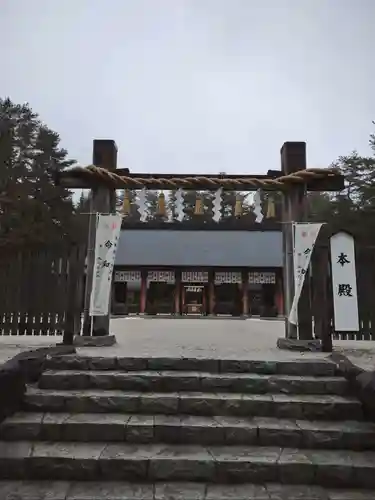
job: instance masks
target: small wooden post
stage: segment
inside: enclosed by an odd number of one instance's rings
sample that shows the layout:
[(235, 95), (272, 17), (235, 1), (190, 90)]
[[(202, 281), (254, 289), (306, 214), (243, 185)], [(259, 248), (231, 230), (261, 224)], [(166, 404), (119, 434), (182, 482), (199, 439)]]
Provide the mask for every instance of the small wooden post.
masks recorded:
[[(284, 256), (283, 279), (285, 290), (285, 316), (286, 338), (297, 339), (297, 326), (288, 321), (288, 317), (294, 297), (294, 278), (293, 255), (293, 233), (292, 222), (302, 222), (305, 217), (305, 208), (306, 186), (297, 184), (292, 184), (285, 192), (283, 198), (283, 240)], [(282, 174), (287, 175), (301, 170), (306, 169), (306, 142), (287, 142), (282, 146), (281, 153)], [(312, 339), (312, 327), (311, 304), (309, 289), (309, 284), (310, 280), (309, 273), (307, 273), (298, 306), (299, 338), (305, 340)]]
[[(91, 329), (91, 318), (89, 314), (90, 299), (93, 281), (93, 275), (95, 259), (96, 213), (109, 214), (115, 212), (115, 189), (104, 185), (99, 185), (91, 190), (90, 211), (90, 221), (88, 242), (87, 263), (87, 270), (84, 311), (84, 318), (83, 335), (90, 335)], [(93, 141), (93, 164), (109, 170), (115, 170), (117, 165), (117, 146), (113, 140), (106, 140), (98, 139)], [(93, 336), (101, 336), (109, 334), (109, 325), (110, 315), (93, 317)]]
[(80, 246), (74, 246), (71, 250), (68, 258), (67, 265), (68, 295), (67, 309), (66, 314), (65, 325), (62, 344), (71, 345), (73, 344), (74, 336), (80, 332), (81, 313), (82, 301), (82, 271), (84, 260), (84, 249)]

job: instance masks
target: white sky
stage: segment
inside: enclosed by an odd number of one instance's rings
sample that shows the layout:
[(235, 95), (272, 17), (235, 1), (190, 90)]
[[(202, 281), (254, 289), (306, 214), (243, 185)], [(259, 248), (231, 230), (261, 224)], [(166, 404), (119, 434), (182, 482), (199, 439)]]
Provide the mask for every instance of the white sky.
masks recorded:
[(308, 166), (323, 167), (354, 149), (367, 154), (369, 134), (375, 129), (370, 122), (375, 119), (374, 64), (375, 40), (375, 0), (59, 0), (1, 0), (0, 17), (0, 96), (8, 95), (16, 102), (28, 101), (50, 127), (60, 133), (63, 146), (83, 165), (91, 162), (93, 138), (114, 138), (119, 148), (119, 166), (142, 172), (198, 172), (259, 173), (280, 168), (279, 150), (284, 141), (303, 140), (308, 143)]

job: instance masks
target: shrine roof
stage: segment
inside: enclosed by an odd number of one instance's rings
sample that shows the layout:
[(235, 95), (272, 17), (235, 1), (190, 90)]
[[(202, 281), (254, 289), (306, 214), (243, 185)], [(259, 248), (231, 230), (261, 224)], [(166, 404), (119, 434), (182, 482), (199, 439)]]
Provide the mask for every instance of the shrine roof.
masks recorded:
[(281, 267), (283, 263), (282, 236), (281, 231), (201, 231), (195, 230), (173, 231), (125, 229), (121, 231), (115, 265), (120, 266), (166, 266), (237, 267)]

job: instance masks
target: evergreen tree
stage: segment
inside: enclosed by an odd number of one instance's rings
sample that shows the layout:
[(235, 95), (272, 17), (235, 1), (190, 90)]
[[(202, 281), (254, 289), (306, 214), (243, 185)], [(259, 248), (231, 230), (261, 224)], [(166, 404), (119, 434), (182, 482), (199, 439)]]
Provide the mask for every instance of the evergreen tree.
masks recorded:
[(57, 133), (51, 130), (40, 121), (37, 114), (32, 111), (28, 104), (15, 104), (8, 98), (0, 99), (0, 195), (2, 202), (2, 207), (0, 215), (0, 243), (43, 241), (43, 242), (65, 239), (77, 239), (79, 233), (74, 216), (74, 207), (70, 190), (54, 185), (54, 173), (72, 165), (73, 161), (67, 159), (67, 152), (59, 146), (60, 139)]
[(371, 134), (369, 143), (372, 153), (368, 156), (361, 156), (356, 150), (345, 156), (340, 156), (331, 166), (339, 169), (345, 177), (345, 188), (337, 193), (308, 193), (309, 209), (309, 220), (324, 221), (334, 224), (336, 228), (342, 227), (362, 237), (371, 244), (375, 244), (375, 134)]

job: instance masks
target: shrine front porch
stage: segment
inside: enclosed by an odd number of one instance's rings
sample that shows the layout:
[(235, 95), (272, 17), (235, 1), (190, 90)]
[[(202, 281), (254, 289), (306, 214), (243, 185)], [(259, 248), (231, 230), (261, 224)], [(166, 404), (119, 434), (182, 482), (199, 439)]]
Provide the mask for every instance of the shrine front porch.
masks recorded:
[(137, 315), (186, 317), (246, 317), (250, 316), (269, 317), (275, 317), (283, 315), (283, 290), (281, 269), (276, 268), (266, 269), (240, 268), (221, 269), (215, 268), (156, 268), (145, 267), (140, 269), (122, 268), (115, 268), (112, 293), (111, 310), (113, 315)]

